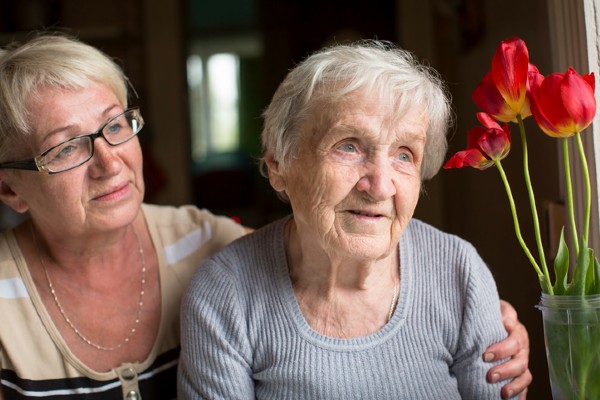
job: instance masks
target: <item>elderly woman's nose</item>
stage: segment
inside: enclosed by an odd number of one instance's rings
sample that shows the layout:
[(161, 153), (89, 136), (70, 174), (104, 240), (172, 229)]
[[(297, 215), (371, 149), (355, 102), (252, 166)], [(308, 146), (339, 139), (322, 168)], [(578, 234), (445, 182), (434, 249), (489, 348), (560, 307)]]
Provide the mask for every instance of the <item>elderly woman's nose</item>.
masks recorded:
[(356, 186), (358, 190), (366, 193), (376, 200), (383, 200), (391, 197), (396, 194), (396, 188), (392, 166), (384, 163), (372, 164), (367, 168), (366, 172), (359, 180)]

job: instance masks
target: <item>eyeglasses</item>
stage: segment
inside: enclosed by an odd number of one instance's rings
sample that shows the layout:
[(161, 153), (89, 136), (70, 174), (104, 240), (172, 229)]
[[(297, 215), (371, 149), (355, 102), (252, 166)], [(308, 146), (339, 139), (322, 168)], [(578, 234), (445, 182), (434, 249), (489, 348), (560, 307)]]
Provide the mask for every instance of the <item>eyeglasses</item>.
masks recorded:
[(145, 124), (138, 107), (134, 107), (127, 110), (111, 119), (103, 125), (94, 133), (77, 136), (51, 147), (35, 158), (19, 161), (0, 163), (0, 168), (9, 169), (19, 169), (45, 172), (49, 174), (55, 174), (73, 169), (89, 161), (94, 156), (94, 143), (96, 138), (101, 137), (113, 147), (128, 141), (137, 135)]

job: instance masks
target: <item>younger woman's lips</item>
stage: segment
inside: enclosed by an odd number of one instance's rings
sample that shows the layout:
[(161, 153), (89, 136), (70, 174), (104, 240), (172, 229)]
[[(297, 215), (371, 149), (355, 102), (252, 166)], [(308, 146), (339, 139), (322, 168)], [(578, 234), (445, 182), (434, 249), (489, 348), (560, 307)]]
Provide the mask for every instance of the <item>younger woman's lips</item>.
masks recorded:
[(129, 185), (128, 184), (124, 184), (124, 185), (117, 187), (106, 192), (94, 198), (96, 200), (106, 201), (118, 199), (122, 197), (127, 193), (129, 189)]

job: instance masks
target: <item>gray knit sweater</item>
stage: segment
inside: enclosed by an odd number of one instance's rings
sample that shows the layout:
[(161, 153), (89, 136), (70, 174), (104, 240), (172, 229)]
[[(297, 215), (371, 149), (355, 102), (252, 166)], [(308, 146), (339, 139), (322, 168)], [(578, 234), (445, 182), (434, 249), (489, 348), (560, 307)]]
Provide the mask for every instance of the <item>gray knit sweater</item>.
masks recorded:
[(364, 337), (341, 339), (324, 336), (311, 329), (304, 319), (295, 298), (288, 274), (283, 233), (286, 217), (236, 241), (203, 263), (192, 279), (182, 304), (182, 353), (180, 358), (178, 387), (180, 399), (431, 399), (500, 399), (501, 384), (486, 384), (485, 374), (492, 365), (482, 362), (482, 353), (487, 346), (504, 338), (506, 334), (501, 322), (498, 294), (490, 272), (473, 247), (455, 236), (444, 233), (418, 220), (411, 221), (400, 241), (400, 268), (401, 282), (398, 306), (390, 322), (376, 333)]

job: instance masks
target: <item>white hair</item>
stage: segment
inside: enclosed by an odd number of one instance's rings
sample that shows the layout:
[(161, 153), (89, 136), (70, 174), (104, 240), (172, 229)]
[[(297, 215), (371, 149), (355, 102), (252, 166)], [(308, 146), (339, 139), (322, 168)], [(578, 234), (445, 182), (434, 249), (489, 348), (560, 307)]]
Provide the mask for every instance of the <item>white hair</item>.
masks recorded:
[(424, 108), (429, 121), (421, 173), (422, 180), (430, 179), (438, 172), (443, 162), (447, 148), (446, 134), (452, 122), (450, 97), (442, 80), (435, 70), (418, 62), (410, 52), (398, 48), (387, 42), (369, 40), (347, 45), (339, 45), (326, 48), (311, 55), (291, 70), (276, 91), (270, 104), (263, 113), (264, 123), (262, 134), (263, 156), (261, 162), (261, 168), (265, 174), (266, 160), (270, 156), (283, 170), (295, 156), (303, 132), (302, 127), (309, 117), (314, 117), (316, 111), (323, 100), (334, 103), (359, 90), (368, 93), (375, 91), (381, 96), (386, 96), (395, 107), (392, 112), (402, 115), (415, 107)]

